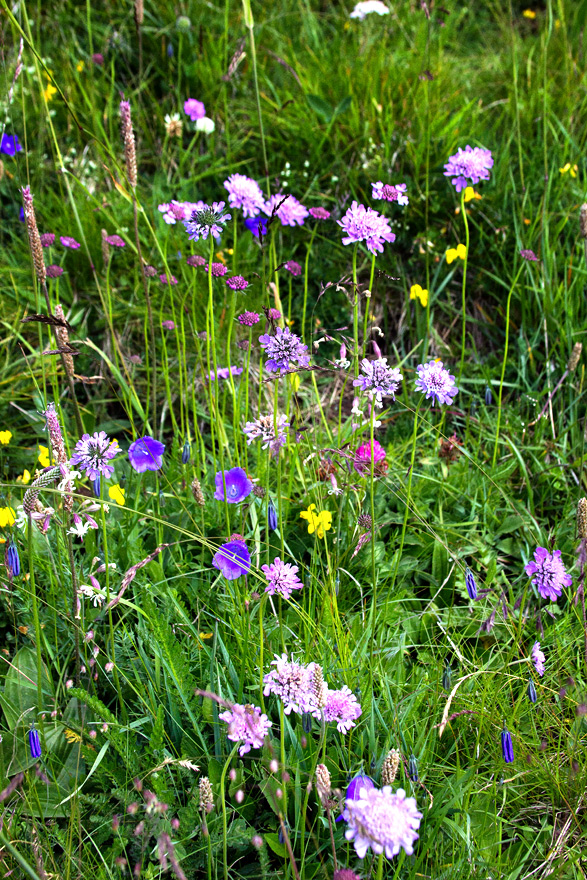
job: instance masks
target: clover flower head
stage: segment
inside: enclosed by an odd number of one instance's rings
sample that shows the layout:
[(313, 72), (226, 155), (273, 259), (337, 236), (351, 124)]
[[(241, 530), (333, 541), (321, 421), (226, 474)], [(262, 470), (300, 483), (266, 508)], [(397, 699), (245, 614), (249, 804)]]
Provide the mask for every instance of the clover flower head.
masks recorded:
[(264, 213), (271, 218), (274, 212), (284, 227), (287, 225), (291, 226), (303, 225), (305, 219), (309, 213), (308, 209), (297, 200), (294, 196), (290, 195), (284, 196), (282, 193), (271, 196), (265, 203), (263, 209)]
[(348, 824), (345, 833), (346, 840), (353, 841), (358, 858), (364, 858), (370, 848), (375, 854), (385, 853), (388, 858), (392, 858), (399, 853), (402, 847), (409, 856), (413, 853), (413, 844), (418, 838), (417, 830), (423, 814), (418, 811), (415, 798), (407, 797), (404, 789), (399, 789), (394, 793), (389, 785), (380, 789), (362, 787), (357, 799), (347, 799), (345, 805), (348, 816)]
[(409, 205), (409, 199), (407, 195), (407, 183), (394, 185), (388, 184), (384, 184), (380, 181), (371, 184), (372, 188), (372, 198), (376, 200), (385, 200), (391, 202), (396, 202), (401, 206)]
[(264, 740), (272, 725), (266, 714), (262, 713), (261, 709), (253, 705), (234, 704), (230, 709), (218, 715), (219, 719), (227, 723), (228, 727), (227, 738), (234, 742), (244, 742), (239, 749), (239, 755), (242, 756), (247, 753), (253, 748), (262, 748)]
[(116, 440), (111, 441), (105, 432), (101, 431), (92, 435), (85, 433), (75, 446), (74, 453), (70, 461), (70, 466), (75, 466), (85, 473), (90, 480), (95, 480), (101, 475), (108, 480), (112, 475), (115, 469), (109, 463), (121, 450)]
[(274, 336), (266, 334), (259, 337), (259, 341), (267, 357), (265, 368), (270, 372), (278, 372), (282, 375), (288, 372), (290, 363), (300, 367), (308, 367), (310, 358), (306, 353), (308, 346), (301, 343), (299, 337), (292, 333), (290, 329), (278, 327)]
[(456, 385), (455, 377), (450, 374), (447, 369), (443, 367), (443, 362), (433, 360), (426, 364), (420, 364), (417, 368), (418, 378), (416, 379), (415, 388), (425, 394), (426, 399), (432, 399), (441, 405), (446, 404), (451, 405), (455, 396), (458, 392)]
[(534, 560), (527, 563), (524, 570), (532, 579), (531, 584), (535, 586), (542, 597), (555, 602), (562, 592), (562, 588), (572, 586), (572, 577), (567, 573), (561, 558), (561, 550), (555, 550), (551, 555), (546, 548), (538, 547), (534, 554)]
[(375, 406), (381, 408), (383, 404), (382, 397), (391, 396), (395, 401), (395, 394), (402, 379), (401, 373), (398, 367), (393, 368), (388, 365), (386, 357), (381, 357), (370, 362), (367, 358), (362, 360), (361, 365), (362, 375), (353, 381), (353, 385), (362, 389), (374, 402)]
[(534, 643), (531, 653), (532, 661), (537, 672), (539, 676), (543, 677), (545, 670), (545, 656), (543, 652), (540, 648), (540, 644), (538, 641)]
[(338, 690), (327, 690), (326, 704), (324, 707), (324, 717), (326, 722), (335, 722), (340, 733), (346, 734), (351, 728), (355, 726), (356, 719), (361, 715), (362, 709), (358, 702), (356, 697), (346, 685)]
[(467, 185), (467, 180), (476, 185), (480, 180), (489, 180), (490, 175), (489, 171), (494, 163), (490, 150), (477, 147), (473, 148), (467, 145), (465, 149), (459, 148), (457, 153), (451, 156), (445, 166), (444, 175), (452, 178), (452, 182), (459, 194)]
[(247, 445), (256, 440), (261, 440), (263, 449), (270, 448), (274, 456), (278, 456), (279, 450), (287, 443), (287, 430), (290, 426), (286, 415), (282, 414), (276, 417), (271, 413), (265, 416), (261, 416), (254, 420), (246, 423), (243, 431), (247, 436)]
[(364, 241), (368, 250), (373, 254), (383, 251), (384, 242), (394, 243), (396, 236), (391, 230), (388, 220), (376, 211), (354, 201), (341, 220), (337, 221), (346, 235), (342, 239), (343, 246)]
[(264, 590), (270, 595), (277, 593), (285, 598), (289, 598), (293, 590), (302, 588), (303, 584), (297, 575), (299, 567), (282, 561), (279, 557), (276, 557), (273, 563), (261, 567), (267, 579), (267, 585)]
[(206, 204), (200, 209), (194, 211), (189, 220), (182, 220), (187, 231), (190, 240), (206, 239), (210, 233), (215, 237), (220, 236), (223, 227), (227, 221), (231, 219), (231, 215), (224, 212), (225, 202), (213, 202), (211, 206)]
[(265, 204), (265, 200), (259, 184), (254, 180), (242, 174), (232, 174), (228, 179), (224, 181), (224, 186), (228, 192), (228, 199), (230, 207), (234, 209), (242, 209), (244, 217), (253, 217), (263, 210)]

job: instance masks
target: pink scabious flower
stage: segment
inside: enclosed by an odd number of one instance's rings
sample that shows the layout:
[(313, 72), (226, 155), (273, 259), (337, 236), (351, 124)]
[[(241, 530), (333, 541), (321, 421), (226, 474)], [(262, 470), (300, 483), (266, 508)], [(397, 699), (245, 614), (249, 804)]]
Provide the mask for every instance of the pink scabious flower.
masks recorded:
[(150, 265), (146, 265), (143, 270), (144, 276), (148, 278), (150, 277), (154, 277), (157, 275), (157, 271), (154, 267)]
[(253, 705), (234, 704), (230, 709), (218, 715), (219, 719), (227, 723), (228, 727), (227, 738), (234, 742), (244, 741), (239, 750), (239, 755), (242, 756), (247, 753), (253, 748), (261, 748), (272, 725), (266, 714), (262, 714), (261, 709)]
[(44, 233), (40, 235), (41, 246), (46, 247), (52, 246), (55, 240), (55, 233)]
[(207, 266), (207, 260), (203, 256), (199, 255), (191, 255), (186, 258), (186, 263), (190, 266), (195, 268), (203, 266)]
[(365, 241), (367, 249), (372, 253), (383, 252), (383, 246), (384, 242), (394, 243), (396, 237), (390, 228), (388, 220), (376, 211), (354, 201), (341, 220), (337, 221), (344, 231), (345, 235), (342, 239), (343, 246)]
[(112, 440), (102, 431), (91, 436), (87, 433), (77, 442), (69, 464), (84, 472), (91, 481), (95, 480), (101, 475), (108, 479), (113, 475), (114, 467), (109, 463), (121, 450), (116, 440)]
[(256, 324), (260, 321), (260, 314), (250, 311), (246, 311), (237, 316), (237, 321), (242, 325), (251, 327)]
[(245, 290), (248, 286), (248, 282), (243, 276), (237, 275), (226, 279), (227, 286), (233, 290)]
[(366, 358), (362, 360), (361, 365), (362, 375), (353, 381), (353, 386), (361, 388), (374, 402), (375, 406), (381, 408), (383, 404), (382, 398), (390, 395), (395, 401), (395, 394), (402, 379), (400, 369), (388, 366), (386, 357), (381, 357), (371, 362)]
[(259, 341), (267, 357), (265, 368), (270, 372), (278, 372), (282, 375), (288, 372), (290, 363), (300, 367), (308, 367), (310, 359), (306, 352), (308, 347), (300, 341), (299, 337), (292, 333), (290, 329), (278, 327), (275, 336), (265, 334), (259, 337)]
[(62, 246), (71, 249), (78, 249), (81, 245), (73, 238), (69, 236), (61, 236), (60, 239)]
[(279, 557), (276, 557), (273, 563), (261, 567), (267, 579), (267, 585), (264, 591), (270, 595), (277, 593), (285, 598), (289, 598), (293, 590), (302, 588), (303, 584), (298, 577), (297, 574), (299, 567), (282, 561)]
[(242, 174), (232, 174), (228, 179), (224, 181), (224, 186), (228, 192), (228, 200), (231, 208), (242, 209), (244, 217), (254, 217), (264, 208), (265, 200), (261, 189), (256, 181)]
[(490, 176), (489, 169), (493, 167), (494, 161), (490, 150), (477, 147), (473, 148), (467, 145), (465, 149), (459, 148), (458, 152), (450, 157), (445, 166), (444, 176), (452, 177), (452, 182), (458, 193), (467, 186), (469, 180), (472, 184), (476, 184), (481, 180), (489, 180)]
[(280, 311), (278, 309), (274, 308), (269, 308), (267, 313), (270, 320), (275, 321), (275, 322), (280, 320), (282, 316)]
[(369, 474), (371, 467), (371, 460), (372, 456), (375, 463), (382, 461), (386, 458), (386, 452), (382, 445), (377, 440), (373, 440), (373, 455), (371, 455), (371, 442), (363, 444), (356, 450), (353, 466), (356, 471), (361, 474)]
[[(219, 262), (212, 262), (211, 267), (212, 275), (215, 277), (221, 277), (227, 274), (228, 270), (224, 264)], [(207, 263), (206, 267), (206, 271), (210, 270)]]
[(168, 275), (164, 273), (158, 276), (162, 284), (177, 285), (178, 281), (176, 277), (172, 275)]
[(327, 690), (326, 704), (323, 709), (325, 722), (336, 722), (338, 731), (345, 734), (355, 725), (356, 719), (361, 715), (362, 711), (356, 697), (346, 685), (342, 689), (336, 690)]
[(173, 320), (164, 320), (166, 321), (162, 321), (162, 327), (167, 330), (171, 330), (175, 329), (175, 324)]
[(413, 844), (418, 838), (417, 830), (423, 814), (418, 811), (415, 798), (407, 797), (404, 789), (399, 789), (394, 793), (390, 786), (385, 786), (380, 790), (373, 788), (361, 788), (358, 799), (347, 799), (345, 804), (348, 815), (348, 822), (345, 834), (346, 840), (353, 841), (357, 855), (363, 859), (370, 848), (376, 854), (384, 853), (390, 859), (399, 853), (402, 847), (408, 855), (413, 855)]
[(524, 570), (530, 577), (534, 576), (531, 582), (537, 589), (541, 596), (555, 602), (562, 593), (562, 588), (572, 586), (572, 577), (567, 573), (561, 558), (561, 550), (555, 550), (551, 555), (546, 548), (538, 547), (534, 554), (534, 560), (527, 563)]
[(531, 658), (537, 673), (542, 677), (545, 671), (545, 656), (540, 648), (540, 644), (538, 641), (534, 643), (531, 653)]
[(425, 365), (421, 364), (417, 367), (418, 377), (415, 384), (415, 388), (425, 394), (426, 399), (432, 399), (441, 405), (446, 404), (451, 405), (455, 396), (458, 392), (456, 385), (455, 377), (450, 374), (447, 369), (443, 367), (443, 362), (434, 360)]
[(126, 246), (126, 244), (122, 238), (116, 234), (112, 234), (114, 235), (105, 236), (104, 240), (108, 245), (121, 248)]
[(407, 184), (398, 184), (396, 185), (384, 184), (380, 181), (375, 183), (371, 183), (372, 187), (372, 198), (378, 200), (385, 200), (391, 202), (396, 202), (401, 206), (406, 206), (409, 202), (407, 194)]
[(274, 209), (276, 214), (283, 226), (303, 225), (305, 219), (309, 214), (308, 209), (297, 200), (294, 196), (290, 195), (277, 194), (272, 196), (264, 205), (263, 210), (267, 216), (272, 216)]
[(286, 415), (282, 414), (275, 418), (273, 413), (269, 413), (245, 424), (243, 431), (247, 436), (247, 445), (256, 440), (261, 440), (263, 449), (270, 448), (274, 456), (277, 456), (281, 447), (285, 445), (287, 441), (287, 430), (290, 426)]
[(279, 697), (284, 702), (284, 712), (289, 715), (293, 711), (299, 714), (306, 712), (319, 715), (319, 710), (316, 704), (316, 699), (312, 688), (314, 663), (307, 666), (288, 659), (287, 654), (283, 653), (280, 658), (277, 654), (271, 665), (276, 667), (264, 676), (264, 695), (267, 696), (272, 693)]
[(531, 249), (523, 249), (519, 251), (522, 258), (528, 261), (534, 261), (539, 262), (539, 259)]
[(188, 98), (184, 103), (184, 111), (186, 115), (188, 115), (191, 121), (195, 121), (202, 118), (206, 115), (205, 107), (204, 103), (196, 99)]
[(55, 265), (50, 265), (46, 267), (46, 273), (48, 277), (52, 278), (56, 278), (62, 275), (64, 271), (62, 267)]
[(202, 200), (195, 202), (181, 202), (173, 200), (169, 203), (163, 203), (158, 206), (158, 210), (163, 214), (163, 218), (166, 224), (171, 225), (175, 225), (177, 221), (182, 221), (190, 218), (194, 212), (204, 209), (206, 206)]
[(330, 219), (330, 212), (326, 209), (320, 206), (314, 207), (309, 207), (309, 213), (314, 219), (325, 220)]
[(294, 277), (300, 276), (302, 272), (302, 268), (300, 264), (292, 260), (290, 260), (284, 263), (284, 268), (291, 273)]

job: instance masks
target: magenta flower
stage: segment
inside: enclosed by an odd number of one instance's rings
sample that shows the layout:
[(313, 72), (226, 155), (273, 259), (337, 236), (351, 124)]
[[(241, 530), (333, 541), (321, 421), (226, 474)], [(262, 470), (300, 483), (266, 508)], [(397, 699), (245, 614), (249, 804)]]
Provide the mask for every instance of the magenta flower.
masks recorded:
[(63, 268), (57, 265), (50, 265), (46, 267), (46, 273), (48, 277), (52, 278), (56, 278), (61, 276), (64, 272)]
[(534, 261), (539, 262), (539, 259), (531, 249), (523, 249), (519, 251), (522, 258), (528, 261)]
[(251, 564), (251, 558), (248, 549), (243, 541), (232, 540), (224, 543), (213, 557), (212, 563), (215, 568), (219, 569), (227, 580), (235, 580), (250, 570)]
[[(274, 212), (279, 219), (283, 226), (303, 225), (305, 219), (309, 213), (307, 208), (303, 205), (292, 195), (285, 196), (282, 194), (272, 195), (263, 208), (264, 213), (270, 217)], [(275, 210), (278, 205), (281, 206)]]
[(545, 656), (540, 648), (540, 644), (538, 641), (534, 643), (531, 653), (531, 658), (537, 673), (542, 677), (545, 671)]
[(231, 215), (224, 212), (225, 202), (213, 202), (211, 206), (205, 205), (201, 209), (193, 211), (189, 220), (183, 220), (184, 225), (188, 234), (190, 240), (206, 239), (210, 233), (215, 237), (219, 237), (226, 222), (231, 219)]
[(205, 105), (200, 101), (189, 97), (184, 103), (184, 113), (189, 116), (190, 120), (194, 122), (199, 119), (200, 119), (206, 116)]
[(284, 263), (284, 268), (291, 273), (295, 277), (299, 277), (302, 273), (302, 268), (300, 264), (292, 260), (290, 260)]
[(244, 705), (234, 704), (232, 708), (218, 715), (219, 719), (227, 723), (228, 727), (227, 738), (234, 742), (243, 741), (243, 745), (239, 748), (239, 755), (242, 756), (247, 753), (253, 748), (262, 748), (264, 740), (272, 725), (267, 716), (261, 712), (260, 708), (250, 704)]
[(361, 788), (358, 799), (347, 799), (345, 805), (348, 816), (348, 824), (345, 833), (346, 840), (353, 841), (357, 855), (363, 859), (370, 848), (376, 854), (384, 853), (389, 858), (393, 858), (403, 848), (408, 855), (413, 855), (413, 844), (418, 838), (417, 830), (423, 814), (418, 811), (415, 798), (407, 798), (404, 789), (399, 789), (394, 793), (390, 786), (385, 786), (380, 790), (373, 788)]
[(248, 282), (243, 276), (238, 275), (229, 277), (226, 281), (227, 286), (233, 290), (245, 290), (248, 286)]
[(162, 327), (167, 330), (171, 330), (175, 329), (175, 324), (173, 320), (164, 320), (162, 323)]
[(293, 590), (303, 588), (303, 584), (298, 577), (297, 574), (299, 567), (282, 561), (279, 557), (275, 557), (274, 562), (269, 565), (266, 564), (261, 567), (267, 579), (267, 585), (264, 591), (270, 595), (277, 593), (285, 598), (289, 598)]
[(162, 465), (162, 457), (165, 449), (165, 445), (154, 438), (149, 436), (145, 436), (134, 441), (130, 446), (128, 452), (129, 461), (134, 470), (138, 473), (142, 473), (148, 470), (153, 471), (161, 469)]
[(44, 233), (40, 235), (41, 243), (43, 247), (47, 247), (52, 246), (55, 240), (55, 233)]
[[(218, 368), (218, 379), (228, 379), (230, 375), (237, 376), (243, 373), (243, 367), (232, 366), (228, 367)], [(213, 370), (206, 377), (211, 381), (215, 381), (216, 376)]]
[(327, 700), (324, 709), (324, 717), (326, 722), (335, 722), (340, 733), (346, 734), (355, 724), (356, 719), (361, 715), (362, 710), (355, 696), (345, 684), (342, 689), (336, 690), (327, 689)]
[(396, 202), (401, 206), (406, 206), (409, 202), (407, 194), (407, 184), (398, 184), (396, 185), (384, 184), (380, 181), (372, 184), (372, 198), (378, 200), (385, 200), (391, 202)]
[(158, 276), (162, 284), (173, 285), (177, 285), (178, 281), (176, 277), (172, 275), (168, 275), (164, 273)]
[(538, 547), (534, 554), (534, 560), (527, 563), (524, 570), (530, 577), (534, 576), (531, 582), (537, 589), (541, 596), (555, 602), (562, 593), (562, 588), (572, 586), (572, 577), (567, 573), (561, 558), (561, 550), (556, 550), (551, 554), (544, 548)]
[(267, 357), (265, 368), (270, 372), (278, 372), (282, 375), (288, 372), (290, 363), (300, 367), (308, 367), (310, 358), (305, 353), (308, 347), (288, 328), (277, 327), (275, 336), (265, 334), (259, 337), (259, 341)]
[[(213, 277), (221, 277), (227, 274), (228, 270), (224, 264), (219, 262), (211, 262), (211, 269)], [(206, 271), (210, 270), (208, 264), (206, 266)]]
[(371, 457), (373, 457), (375, 463), (386, 459), (386, 452), (382, 445), (377, 440), (373, 440), (373, 456), (371, 456), (371, 442), (363, 444), (356, 450), (353, 465), (354, 469), (361, 474), (369, 474), (371, 469)]
[(224, 185), (228, 192), (228, 200), (231, 208), (242, 209), (244, 217), (255, 217), (264, 207), (265, 202), (263, 194), (257, 182), (254, 180), (241, 174), (232, 174), (228, 179), (224, 181)]
[(69, 466), (74, 466), (85, 473), (90, 480), (97, 480), (101, 475), (108, 479), (113, 475), (114, 467), (108, 463), (121, 451), (117, 440), (111, 441), (104, 431), (91, 435), (87, 433), (77, 442)]
[(203, 256), (197, 255), (191, 255), (186, 258), (186, 263), (190, 266), (196, 268), (196, 267), (207, 266), (207, 260)]
[(459, 148), (458, 152), (450, 157), (445, 166), (444, 176), (452, 177), (452, 182), (458, 193), (468, 185), (468, 181), (475, 184), (482, 180), (489, 180), (490, 175), (489, 170), (493, 166), (494, 161), (490, 150), (477, 147), (473, 148), (467, 145), (465, 149)]
[(276, 322), (280, 320), (282, 316), (280, 311), (275, 308), (268, 308), (268, 318), (273, 321)]
[(367, 249), (372, 253), (383, 252), (383, 242), (395, 242), (395, 235), (391, 230), (388, 220), (376, 211), (354, 201), (341, 220), (337, 221), (342, 228), (345, 234), (342, 240), (343, 245), (352, 244), (365, 241)]
[(242, 325), (251, 327), (256, 324), (260, 321), (260, 314), (250, 311), (246, 311), (237, 316), (237, 321)]
[(365, 358), (361, 363), (362, 375), (353, 381), (353, 386), (361, 388), (374, 402), (375, 406), (381, 408), (383, 404), (382, 398), (390, 395), (395, 401), (395, 394), (402, 379), (400, 369), (388, 366), (386, 357), (381, 357), (371, 362)]
[(61, 236), (60, 239), (62, 246), (71, 249), (78, 249), (81, 245), (74, 238), (67, 236)]
[(442, 361), (434, 361), (434, 360), (425, 365), (421, 364), (417, 367), (418, 377), (415, 384), (415, 388), (425, 394), (426, 400), (431, 398), (440, 405), (445, 404), (451, 405), (455, 396), (458, 392), (455, 379), (443, 366)]
[(291, 425), (287, 420), (287, 416), (283, 414), (279, 415), (275, 418), (273, 413), (269, 413), (245, 424), (243, 431), (247, 437), (247, 445), (256, 440), (261, 440), (263, 449), (270, 448), (274, 456), (277, 456), (281, 447), (285, 445), (287, 441), (287, 429)]
[(315, 207), (310, 207), (309, 210), (310, 215), (315, 219), (326, 220), (330, 218), (330, 212), (326, 209), (320, 206)]
[(108, 245), (120, 248), (127, 246), (125, 242), (118, 234), (114, 234), (105, 237), (104, 240)]
[[(248, 496), (251, 492), (253, 488), (253, 484), (248, 478), (244, 469), (237, 467), (224, 472), (224, 481), (223, 478), (223, 472), (218, 472), (215, 477), (215, 482), (216, 490), (213, 498), (222, 501), (226, 500), (229, 503), (238, 503)], [(224, 484), (226, 487), (226, 493), (225, 495)]]

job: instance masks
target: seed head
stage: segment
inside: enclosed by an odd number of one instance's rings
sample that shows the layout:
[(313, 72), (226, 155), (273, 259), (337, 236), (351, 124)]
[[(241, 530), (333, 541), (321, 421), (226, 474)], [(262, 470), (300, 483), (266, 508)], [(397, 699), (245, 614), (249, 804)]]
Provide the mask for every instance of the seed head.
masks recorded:
[(327, 767), (323, 764), (318, 764), (316, 768), (316, 790), (319, 798), (323, 806), (326, 806), (331, 792), (331, 777)]
[(199, 807), (202, 812), (209, 813), (213, 810), (214, 806), (213, 791), (209, 778), (205, 776), (200, 778), (199, 783), (199, 796), (200, 800)]
[(577, 516), (577, 532), (579, 537), (582, 541), (587, 539), (587, 498), (583, 497), (578, 501)]
[(400, 761), (400, 753), (398, 749), (391, 749), (384, 760), (381, 772), (381, 781), (384, 786), (392, 785), (395, 780)]
[(120, 112), (122, 123), (122, 135), (124, 144), (125, 160), (128, 180), (133, 189), (137, 187), (137, 168), (135, 139), (132, 126), (130, 102), (124, 100), (120, 102)]
[(25, 219), (35, 271), (39, 283), (44, 284), (46, 281), (46, 270), (44, 262), (42, 245), (37, 225), (33, 203), (33, 197), (28, 186), (22, 187), (22, 193)]
[(196, 478), (194, 478), (191, 484), (191, 489), (194, 499), (199, 506), (205, 506), (205, 500), (199, 480)]
[(578, 365), (581, 355), (583, 346), (581, 342), (576, 342), (568, 362), (567, 368), (569, 372), (574, 372)]
[(585, 239), (587, 239), (587, 203), (582, 203), (580, 210), (580, 230), (581, 236)]

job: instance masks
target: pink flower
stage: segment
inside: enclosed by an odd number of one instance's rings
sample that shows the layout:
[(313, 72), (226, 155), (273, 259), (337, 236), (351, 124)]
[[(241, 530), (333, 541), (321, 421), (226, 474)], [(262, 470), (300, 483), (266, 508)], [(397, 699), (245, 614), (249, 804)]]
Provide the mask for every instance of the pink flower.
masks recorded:
[(194, 122), (198, 119), (205, 117), (206, 113), (204, 104), (196, 99), (188, 98), (184, 103), (184, 111), (190, 118)]
[(277, 593), (281, 595), (285, 598), (289, 598), (294, 589), (300, 589), (304, 586), (297, 575), (299, 568), (289, 563), (285, 563), (277, 556), (272, 564), (261, 567), (267, 579), (267, 585), (264, 591), (271, 595)]
[[(355, 454), (355, 458), (353, 464), (355, 470), (362, 475), (370, 473), (371, 453), (371, 442), (362, 445), (358, 448)], [(382, 461), (386, 458), (386, 451), (378, 441), (374, 439), (373, 444), (373, 458), (375, 463)]]
[(261, 709), (251, 704), (244, 705), (234, 704), (231, 709), (219, 714), (219, 719), (227, 723), (228, 727), (227, 738), (234, 742), (243, 741), (243, 745), (238, 749), (241, 756), (247, 753), (253, 748), (261, 748), (272, 724), (266, 715), (261, 713)]
[(63, 247), (74, 249), (78, 249), (81, 245), (74, 238), (67, 236), (61, 236), (60, 241)]
[(175, 324), (173, 320), (166, 320), (162, 322), (162, 327), (167, 330), (171, 330), (175, 329)]
[(336, 722), (337, 728), (341, 733), (346, 734), (355, 724), (356, 719), (361, 715), (362, 711), (361, 707), (356, 697), (346, 685), (340, 690), (327, 690), (327, 700), (324, 709), (324, 717), (326, 722)]

